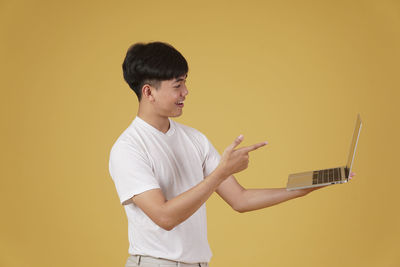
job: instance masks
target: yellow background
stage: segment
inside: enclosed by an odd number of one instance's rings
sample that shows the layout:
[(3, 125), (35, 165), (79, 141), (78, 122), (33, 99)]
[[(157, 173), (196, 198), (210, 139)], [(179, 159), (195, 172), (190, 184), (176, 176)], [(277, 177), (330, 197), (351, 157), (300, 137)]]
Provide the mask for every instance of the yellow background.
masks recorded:
[(358, 174), (350, 183), (327, 188), (268, 209), (243, 214), (235, 213), (216, 194), (207, 202), (210, 246), (214, 252), (211, 267), (244, 266), (400, 266), (399, 245), (400, 234), (398, 154), (399, 148), (399, 119), (400, 5), (398, 1), (106, 1), (4, 1), (0, 2), (1, 143), (0, 266), (124, 266), (128, 254), (127, 221), (108, 171), (108, 157), (111, 146), (136, 115), (138, 105), (136, 97), (123, 80), (121, 66), (128, 46), (139, 41), (166, 41), (176, 47), (189, 61), (188, 94), (183, 116), (176, 120), (196, 128), (206, 134), (220, 152), (240, 134), (245, 135), (244, 146), (267, 139), (270, 145), (252, 153), (250, 168), (236, 176), (244, 187), (285, 187), (288, 173), (343, 165), (346, 161), (357, 112), (364, 122), (353, 169)]

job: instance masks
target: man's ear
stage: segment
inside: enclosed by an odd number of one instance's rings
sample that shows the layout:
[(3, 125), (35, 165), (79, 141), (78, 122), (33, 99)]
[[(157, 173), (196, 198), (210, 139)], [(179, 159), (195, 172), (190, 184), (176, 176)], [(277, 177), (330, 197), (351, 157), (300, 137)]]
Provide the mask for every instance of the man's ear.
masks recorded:
[(142, 88), (142, 98), (146, 98), (147, 99), (151, 102), (155, 101), (154, 100), (154, 97), (152, 93), (152, 88), (149, 84), (145, 84)]

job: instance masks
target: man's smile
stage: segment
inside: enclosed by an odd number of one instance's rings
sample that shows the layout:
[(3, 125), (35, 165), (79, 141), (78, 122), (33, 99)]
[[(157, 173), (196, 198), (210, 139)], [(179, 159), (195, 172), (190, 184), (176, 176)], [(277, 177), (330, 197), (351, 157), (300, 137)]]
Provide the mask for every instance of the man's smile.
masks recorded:
[(175, 103), (178, 107), (183, 108), (184, 107), (184, 103), (183, 102), (185, 101), (179, 101)]

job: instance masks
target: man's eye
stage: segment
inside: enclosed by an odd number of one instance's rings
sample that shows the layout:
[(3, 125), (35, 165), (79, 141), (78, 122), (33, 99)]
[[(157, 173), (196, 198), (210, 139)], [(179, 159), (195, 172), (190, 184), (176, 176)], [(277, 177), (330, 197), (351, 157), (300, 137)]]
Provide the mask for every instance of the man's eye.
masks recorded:
[(180, 84), (176, 86), (173, 87), (178, 88), (180, 87)]

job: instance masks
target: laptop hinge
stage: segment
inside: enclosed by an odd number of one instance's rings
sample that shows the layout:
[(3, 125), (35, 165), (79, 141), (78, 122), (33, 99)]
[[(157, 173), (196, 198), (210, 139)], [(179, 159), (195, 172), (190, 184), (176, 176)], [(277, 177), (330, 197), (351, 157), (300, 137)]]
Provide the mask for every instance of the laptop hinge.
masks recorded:
[(349, 177), (349, 168), (346, 167), (344, 168), (345, 172), (345, 178), (348, 179)]

